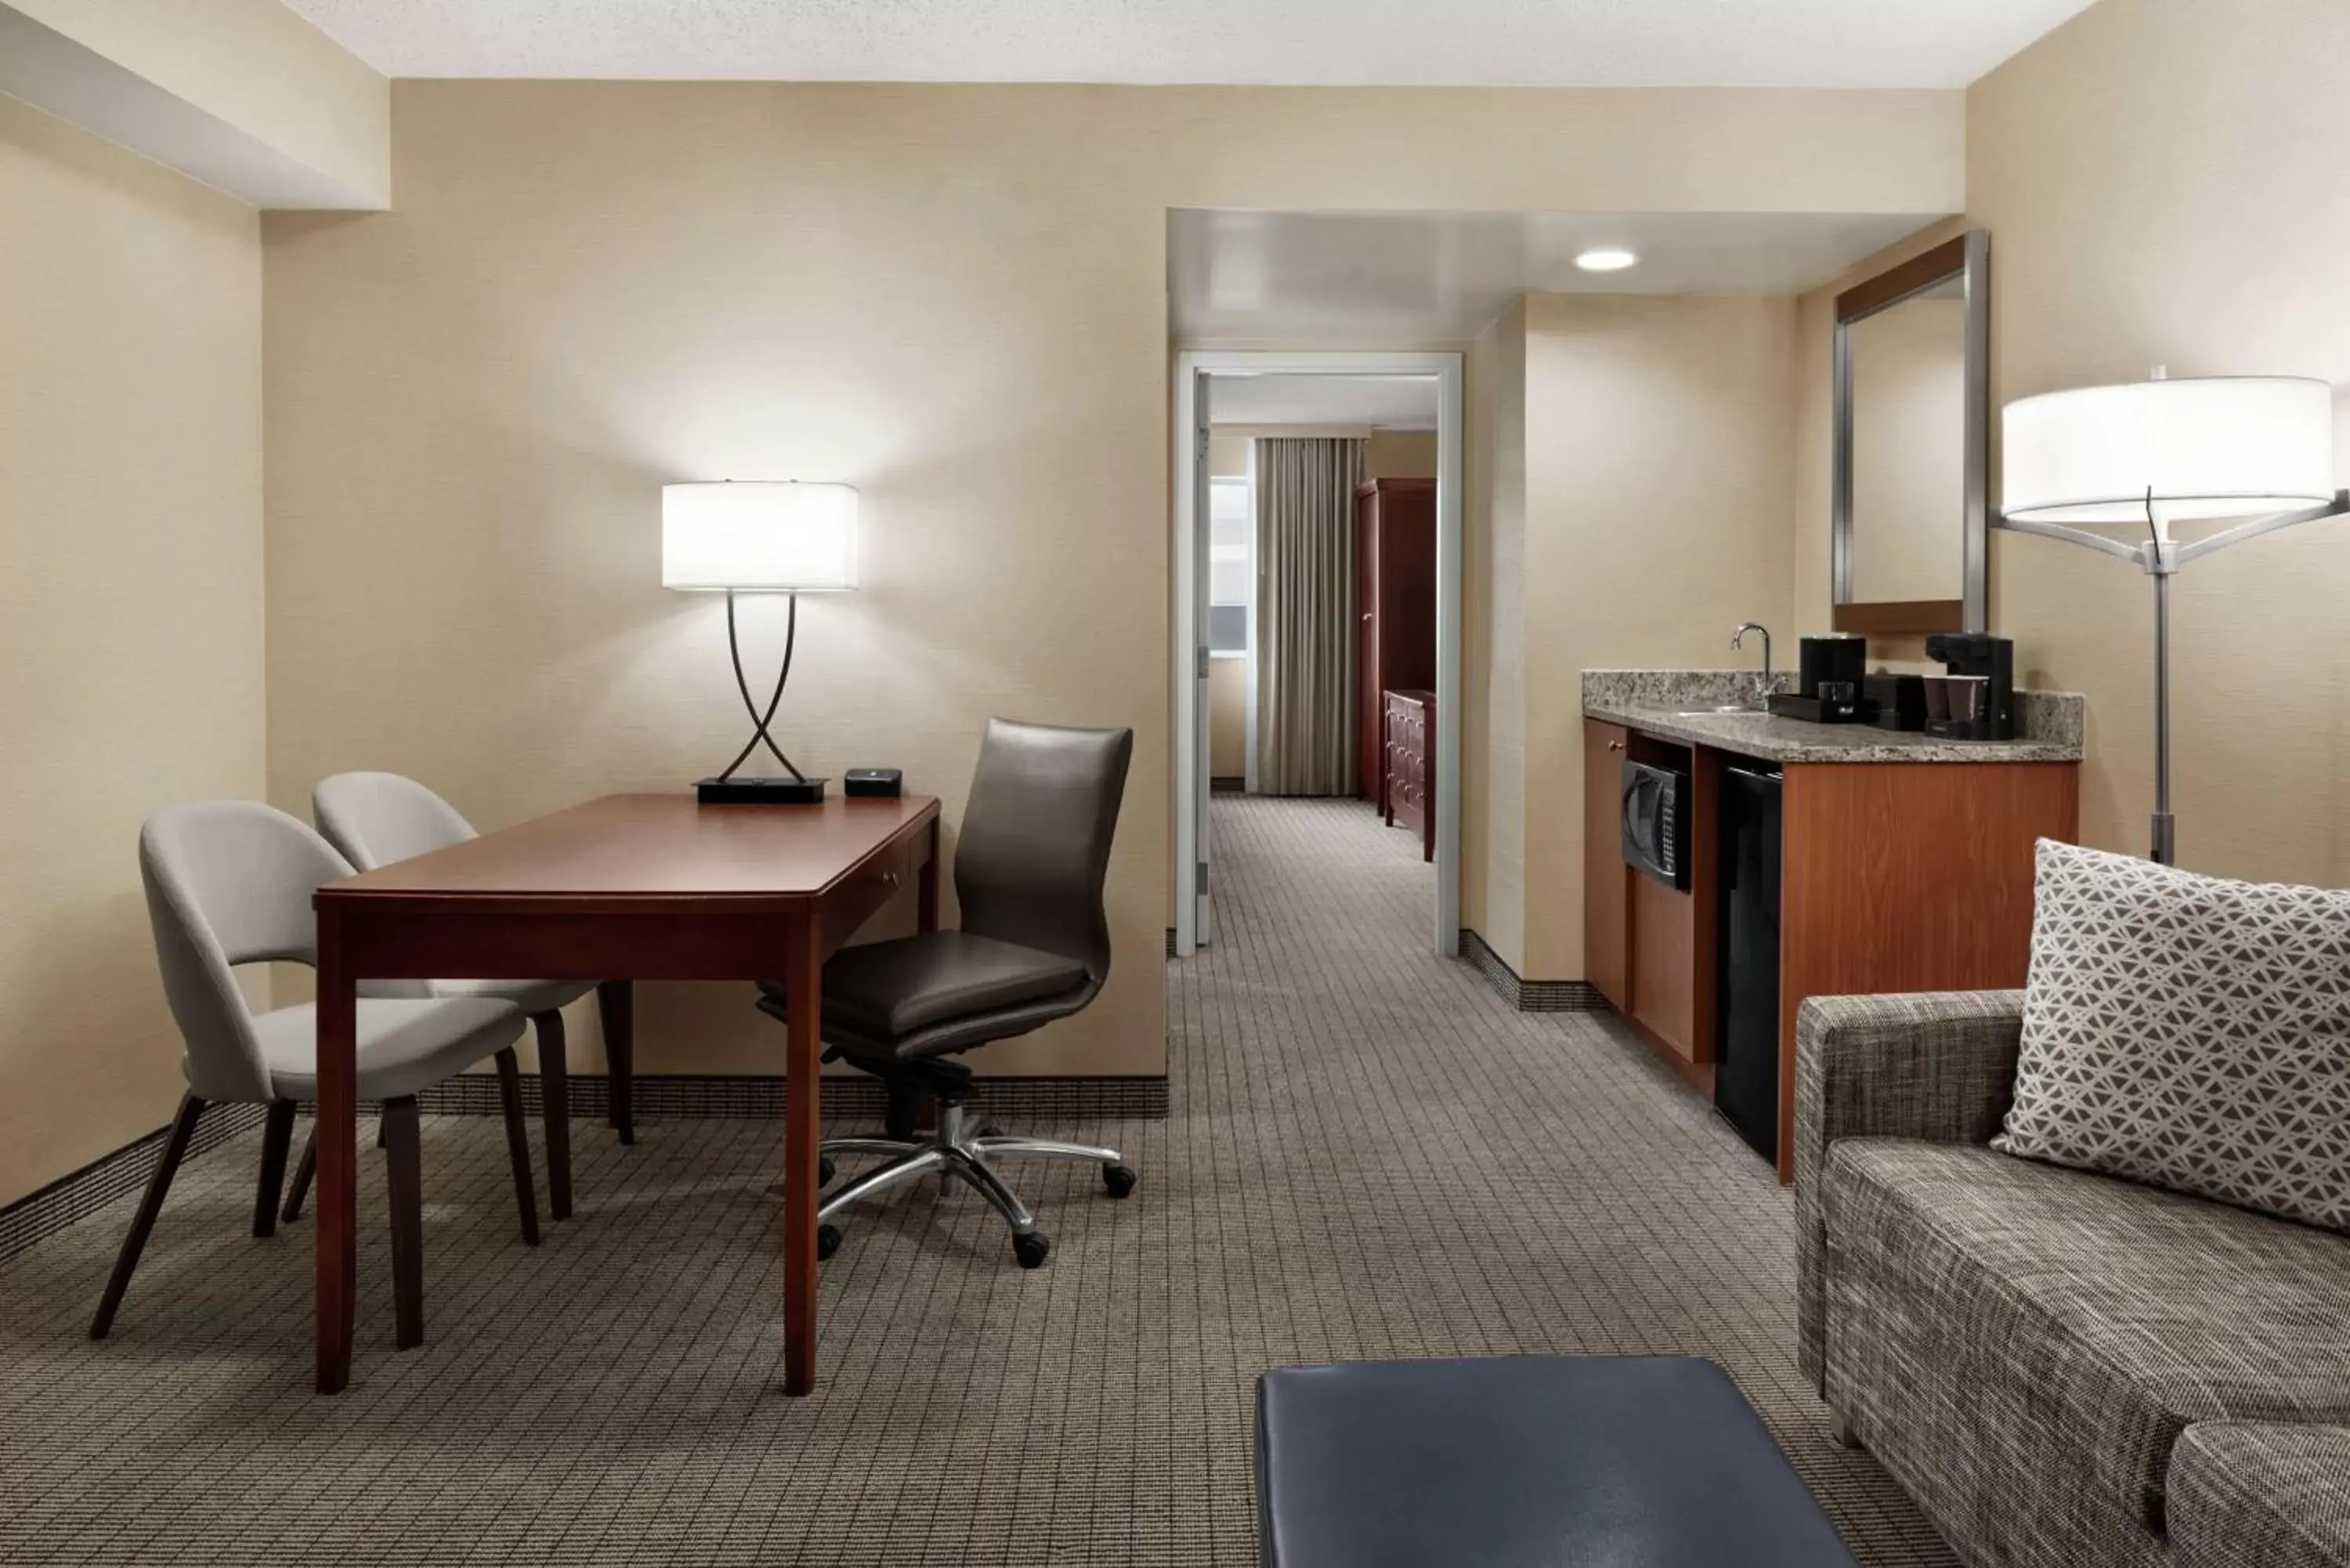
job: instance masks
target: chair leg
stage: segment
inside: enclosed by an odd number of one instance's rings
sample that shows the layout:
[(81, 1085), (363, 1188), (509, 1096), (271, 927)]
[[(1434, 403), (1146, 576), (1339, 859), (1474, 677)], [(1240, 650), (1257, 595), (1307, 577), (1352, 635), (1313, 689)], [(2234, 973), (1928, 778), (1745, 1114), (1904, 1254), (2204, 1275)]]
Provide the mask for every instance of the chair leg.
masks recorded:
[(896, 1185), (910, 1181), (940, 1168), (948, 1159), (944, 1151), (932, 1146), (918, 1146), (879, 1167), (861, 1174), (823, 1198), (819, 1210), (819, 1220), (828, 1221), (857, 1202)]
[(551, 1218), (558, 1220), (569, 1218), (573, 1212), (567, 1041), (563, 1018), (559, 1011), (551, 1011), (534, 1017), (540, 1064), (545, 1141)]
[(189, 1093), (183, 1096), (159, 1155), (149, 1183), (119, 1255), (89, 1331), (92, 1340), (107, 1337), (181, 1162), (183, 1158), (206, 1102)]
[(496, 1052), (495, 1061), (523, 1237), (526, 1244), (537, 1245), (540, 1237), (518, 1062), (515, 1052), (510, 1046)]
[(1107, 1167), (1123, 1165), (1123, 1158), (1117, 1150), (1107, 1147), (1006, 1135), (982, 1136), (973, 1140), (973, 1147), (989, 1159), (1037, 1159), (1094, 1164)]
[(601, 981), (596, 989), (607, 1056), (610, 1100), (609, 1121), (624, 1147), (635, 1143), (633, 1122), (633, 984), (627, 981)]
[(290, 1223), (299, 1219), (304, 1201), (315, 1179), (317, 1165), (317, 1136), (314, 1123), (294, 1172), (280, 1217), (282, 1221)]
[(276, 1100), (267, 1108), (252, 1231), (256, 1238), (272, 1237), (276, 1228), (296, 1106), (291, 1100)]
[(423, 1342), (421, 1200), (419, 1108), (413, 1096), (384, 1101), (380, 1112), (384, 1132), (390, 1205), (397, 1345), (401, 1350), (415, 1347)]

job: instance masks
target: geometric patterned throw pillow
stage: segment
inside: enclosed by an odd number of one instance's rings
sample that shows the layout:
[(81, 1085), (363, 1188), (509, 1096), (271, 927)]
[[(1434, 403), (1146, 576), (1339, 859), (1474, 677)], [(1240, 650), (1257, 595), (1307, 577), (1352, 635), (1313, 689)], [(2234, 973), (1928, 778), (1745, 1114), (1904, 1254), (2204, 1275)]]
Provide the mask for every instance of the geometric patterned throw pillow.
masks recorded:
[(2350, 1232), (2350, 892), (2245, 883), (2197, 875), (2128, 857), (2043, 840), (2038, 844), (2035, 909), (2014, 1102), (1992, 1147), (2012, 1154), (2128, 1179)]

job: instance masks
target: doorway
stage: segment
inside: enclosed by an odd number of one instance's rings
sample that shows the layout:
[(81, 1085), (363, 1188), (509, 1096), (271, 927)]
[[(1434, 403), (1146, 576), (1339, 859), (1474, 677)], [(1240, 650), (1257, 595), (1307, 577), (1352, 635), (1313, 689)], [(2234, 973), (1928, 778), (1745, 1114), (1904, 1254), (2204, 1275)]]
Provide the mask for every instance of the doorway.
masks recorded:
[[(1209, 807), (1217, 773), (1216, 691), (1223, 691), (1227, 718), (1236, 686), (1246, 698), (1244, 777), (1253, 785), (1258, 773), (1256, 680), (1234, 680), (1232, 665), (1256, 657), (1258, 621), (1253, 599), (1235, 605), (1232, 551), (1241, 528), (1234, 510), (1257, 482), (1253, 469), (1234, 476), (1218, 458), (1218, 389), (1263, 410), (1275, 391), (1302, 400), (1280, 405), (1349, 411), (1348, 389), (1432, 402), (1434, 445), (1434, 659), (1425, 750), (1430, 774), (1422, 803), (1434, 874), (1429, 941), (1436, 954), (1453, 956), (1459, 943), (1463, 434), (1462, 361), (1459, 353), (1183, 351), (1177, 356), (1173, 429), (1173, 667), (1174, 672), (1175, 954), (1186, 957), (1215, 938), (1210, 903), (1214, 852)], [(1373, 421), (1278, 421), (1288, 429), (1377, 424)], [(1225, 519), (1222, 561), (1217, 548), (1219, 503)]]

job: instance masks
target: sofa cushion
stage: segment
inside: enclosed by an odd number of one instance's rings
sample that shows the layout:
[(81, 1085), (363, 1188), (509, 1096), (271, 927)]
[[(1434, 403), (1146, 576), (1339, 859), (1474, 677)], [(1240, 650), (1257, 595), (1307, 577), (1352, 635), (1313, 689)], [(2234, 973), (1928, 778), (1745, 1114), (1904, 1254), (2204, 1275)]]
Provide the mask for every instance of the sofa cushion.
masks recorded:
[(2190, 1428), (2180, 1438), (2172, 1459), (2169, 1508), (2170, 1536), (2183, 1568), (2350, 1568), (2350, 1428), (2204, 1422)]
[(2116, 1175), (2350, 1231), (2350, 892), (2206, 877), (2137, 858), (2042, 840), (2039, 846), (2034, 922), (2014, 1100), (1993, 1147), (2022, 1156)]
[[(1853, 1388), (1877, 1406), (1862, 1427), (1930, 1428), (2026, 1454), (2024, 1469), (2158, 1527), (2172, 1444), (2190, 1422), (2219, 1419), (2338, 1422), (2350, 1418), (2350, 1238), (2176, 1194), (2014, 1158), (1983, 1147), (1860, 1137), (1833, 1145), (1825, 1187), (1830, 1243), (1827, 1366), (1830, 1397), (1847, 1409)], [(1952, 1452), (1931, 1461), (1963, 1466), (1979, 1460)]]

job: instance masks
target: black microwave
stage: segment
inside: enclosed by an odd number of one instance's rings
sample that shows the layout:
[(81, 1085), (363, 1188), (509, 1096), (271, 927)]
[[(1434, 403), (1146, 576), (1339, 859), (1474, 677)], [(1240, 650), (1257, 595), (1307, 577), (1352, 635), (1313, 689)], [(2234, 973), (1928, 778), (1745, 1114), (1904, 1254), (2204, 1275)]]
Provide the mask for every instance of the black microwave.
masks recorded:
[(1690, 857), (1686, 805), (1690, 785), (1687, 772), (1627, 760), (1621, 769), (1621, 836), (1623, 862), (1630, 868), (1684, 891), (1690, 887)]

